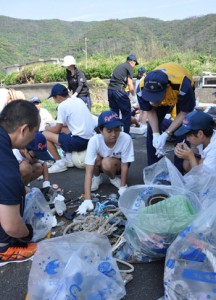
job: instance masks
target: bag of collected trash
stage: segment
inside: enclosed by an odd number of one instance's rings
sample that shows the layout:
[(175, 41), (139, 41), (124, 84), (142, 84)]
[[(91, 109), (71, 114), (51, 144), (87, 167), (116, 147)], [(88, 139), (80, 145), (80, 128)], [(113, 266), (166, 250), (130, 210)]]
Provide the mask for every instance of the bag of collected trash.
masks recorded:
[(85, 169), (85, 158), (87, 150), (83, 150), (85, 151), (78, 151), (80, 152), (74, 151), (72, 153), (72, 161), (75, 167), (82, 169)]
[(107, 237), (96, 233), (82, 231), (42, 241), (38, 245), (29, 276), (28, 289), (29, 300), (36, 300), (47, 299), (51, 300), (74, 299), (93, 300), (102, 299), (106, 300), (121, 299), (126, 294), (123, 280), (121, 276), (115, 260), (112, 256), (111, 246)]
[(43, 194), (40, 190), (39, 188), (31, 188), (30, 193), (26, 194), (25, 201), (25, 206), (23, 218), (25, 222), (26, 223), (31, 224), (33, 228), (33, 236), (32, 241), (35, 242), (40, 240), (46, 236), (51, 229), (52, 228), (53, 216), (49, 206)]
[(191, 169), (192, 170), (185, 175), (184, 174), (185, 188), (195, 193), (199, 199), (204, 209), (208, 207), (211, 203), (215, 201), (216, 190), (216, 186), (215, 184), (216, 180), (216, 176), (215, 171), (214, 171), (203, 164), (201, 164), (197, 166)]
[(126, 239), (126, 244), (117, 252), (116, 256), (121, 259), (132, 261), (139, 261), (148, 262), (154, 260), (163, 258), (166, 254), (168, 248), (180, 231), (181, 231), (192, 222), (201, 208), (200, 202), (195, 194), (181, 188), (174, 186), (152, 185), (136, 185), (128, 188), (126, 194), (125, 192), (119, 200), (119, 207), (127, 218), (127, 221), (124, 234), (124, 238)]
[(164, 157), (154, 164), (146, 167), (143, 170), (143, 179), (145, 184), (149, 185), (153, 184), (172, 185), (180, 187), (184, 187), (184, 183), (185, 185), (184, 179), (182, 175), (170, 160), (165, 156)]
[(201, 211), (191, 225), (185, 228), (178, 236), (169, 248), (166, 257), (164, 278), (165, 298), (170, 300), (177, 299), (186, 299), (190, 300), (205, 299), (216, 299), (216, 213), (215, 215), (216, 207), (216, 201), (207, 208)]

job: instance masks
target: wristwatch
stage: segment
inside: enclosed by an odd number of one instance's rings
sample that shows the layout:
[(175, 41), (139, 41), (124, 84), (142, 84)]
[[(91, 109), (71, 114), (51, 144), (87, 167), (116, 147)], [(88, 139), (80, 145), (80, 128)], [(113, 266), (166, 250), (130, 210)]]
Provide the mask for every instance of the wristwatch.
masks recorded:
[(165, 132), (169, 135), (167, 136), (172, 136), (172, 132), (169, 130), (165, 130)]

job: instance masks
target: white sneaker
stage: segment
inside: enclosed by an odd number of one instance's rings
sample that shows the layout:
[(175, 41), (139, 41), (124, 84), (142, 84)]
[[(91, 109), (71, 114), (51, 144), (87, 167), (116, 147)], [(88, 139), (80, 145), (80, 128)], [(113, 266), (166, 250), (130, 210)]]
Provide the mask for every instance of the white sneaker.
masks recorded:
[(100, 174), (99, 176), (93, 176), (92, 181), (91, 190), (92, 192), (97, 190), (102, 182), (102, 178)]
[(74, 164), (72, 160), (69, 160), (65, 158), (65, 164), (67, 165), (65, 166), (69, 168), (74, 167)]
[(119, 189), (121, 185), (121, 179), (118, 177), (113, 178), (115, 179), (108, 178), (110, 179), (110, 183), (115, 186), (115, 187)]
[(62, 172), (67, 170), (67, 167), (65, 163), (63, 165), (61, 162), (61, 164), (57, 162), (56, 162), (49, 168), (48, 169), (48, 173), (57, 173)]

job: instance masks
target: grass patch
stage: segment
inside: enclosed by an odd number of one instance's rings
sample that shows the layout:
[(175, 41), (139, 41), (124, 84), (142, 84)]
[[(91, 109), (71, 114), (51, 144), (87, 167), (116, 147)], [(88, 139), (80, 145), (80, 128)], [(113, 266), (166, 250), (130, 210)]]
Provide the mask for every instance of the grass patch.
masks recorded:
[[(54, 119), (55, 119), (56, 115), (56, 105), (54, 101), (50, 99), (44, 99), (46, 100), (42, 100), (42, 107), (47, 109), (51, 114)], [(108, 105), (104, 105), (98, 102), (93, 102), (91, 112), (93, 114), (98, 115), (102, 112), (106, 110), (109, 110), (109, 106)]]

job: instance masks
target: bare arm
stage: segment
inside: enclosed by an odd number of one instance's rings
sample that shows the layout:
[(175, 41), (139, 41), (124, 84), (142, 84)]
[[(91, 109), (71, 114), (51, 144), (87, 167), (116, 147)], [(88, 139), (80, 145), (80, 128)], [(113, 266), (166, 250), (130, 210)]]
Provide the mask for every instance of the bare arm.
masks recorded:
[(128, 172), (128, 163), (121, 163), (121, 185), (122, 187), (126, 185), (126, 183)]
[(63, 124), (58, 123), (53, 127), (49, 126), (45, 126), (45, 131), (47, 131), (58, 134), (59, 133), (61, 132), (63, 125)]
[(157, 114), (155, 109), (154, 108), (149, 111), (147, 111), (147, 115), (148, 121), (152, 129), (153, 134), (154, 133), (158, 133), (160, 132), (159, 129), (158, 119)]
[(184, 116), (188, 113), (180, 111), (178, 115), (176, 117), (172, 122), (168, 129), (166, 130), (169, 131), (171, 133), (173, 132), (181, 125), (184, 118)]
[(133, 80), (130, 78), (128, 78), (128, 87), (130, 91), (130, 93), (133, 95), (131, 96), (135, 96), (136, 95), (133, 83)]
[(29, 231), (24, 222), (20, 214), (20, 205), (6, 205), (0, 204), (0, 222), (2, 227), (7, 234), (12, 237), (16, 238), (20, 238), (27, 237), (29, 233)]
[(90, 199), (91, 199), (91, 189), (92, 179), (93, 175), (94, 165), (86, 165), (85, 176), (84, 188), (85, 194), (85, 200)]

